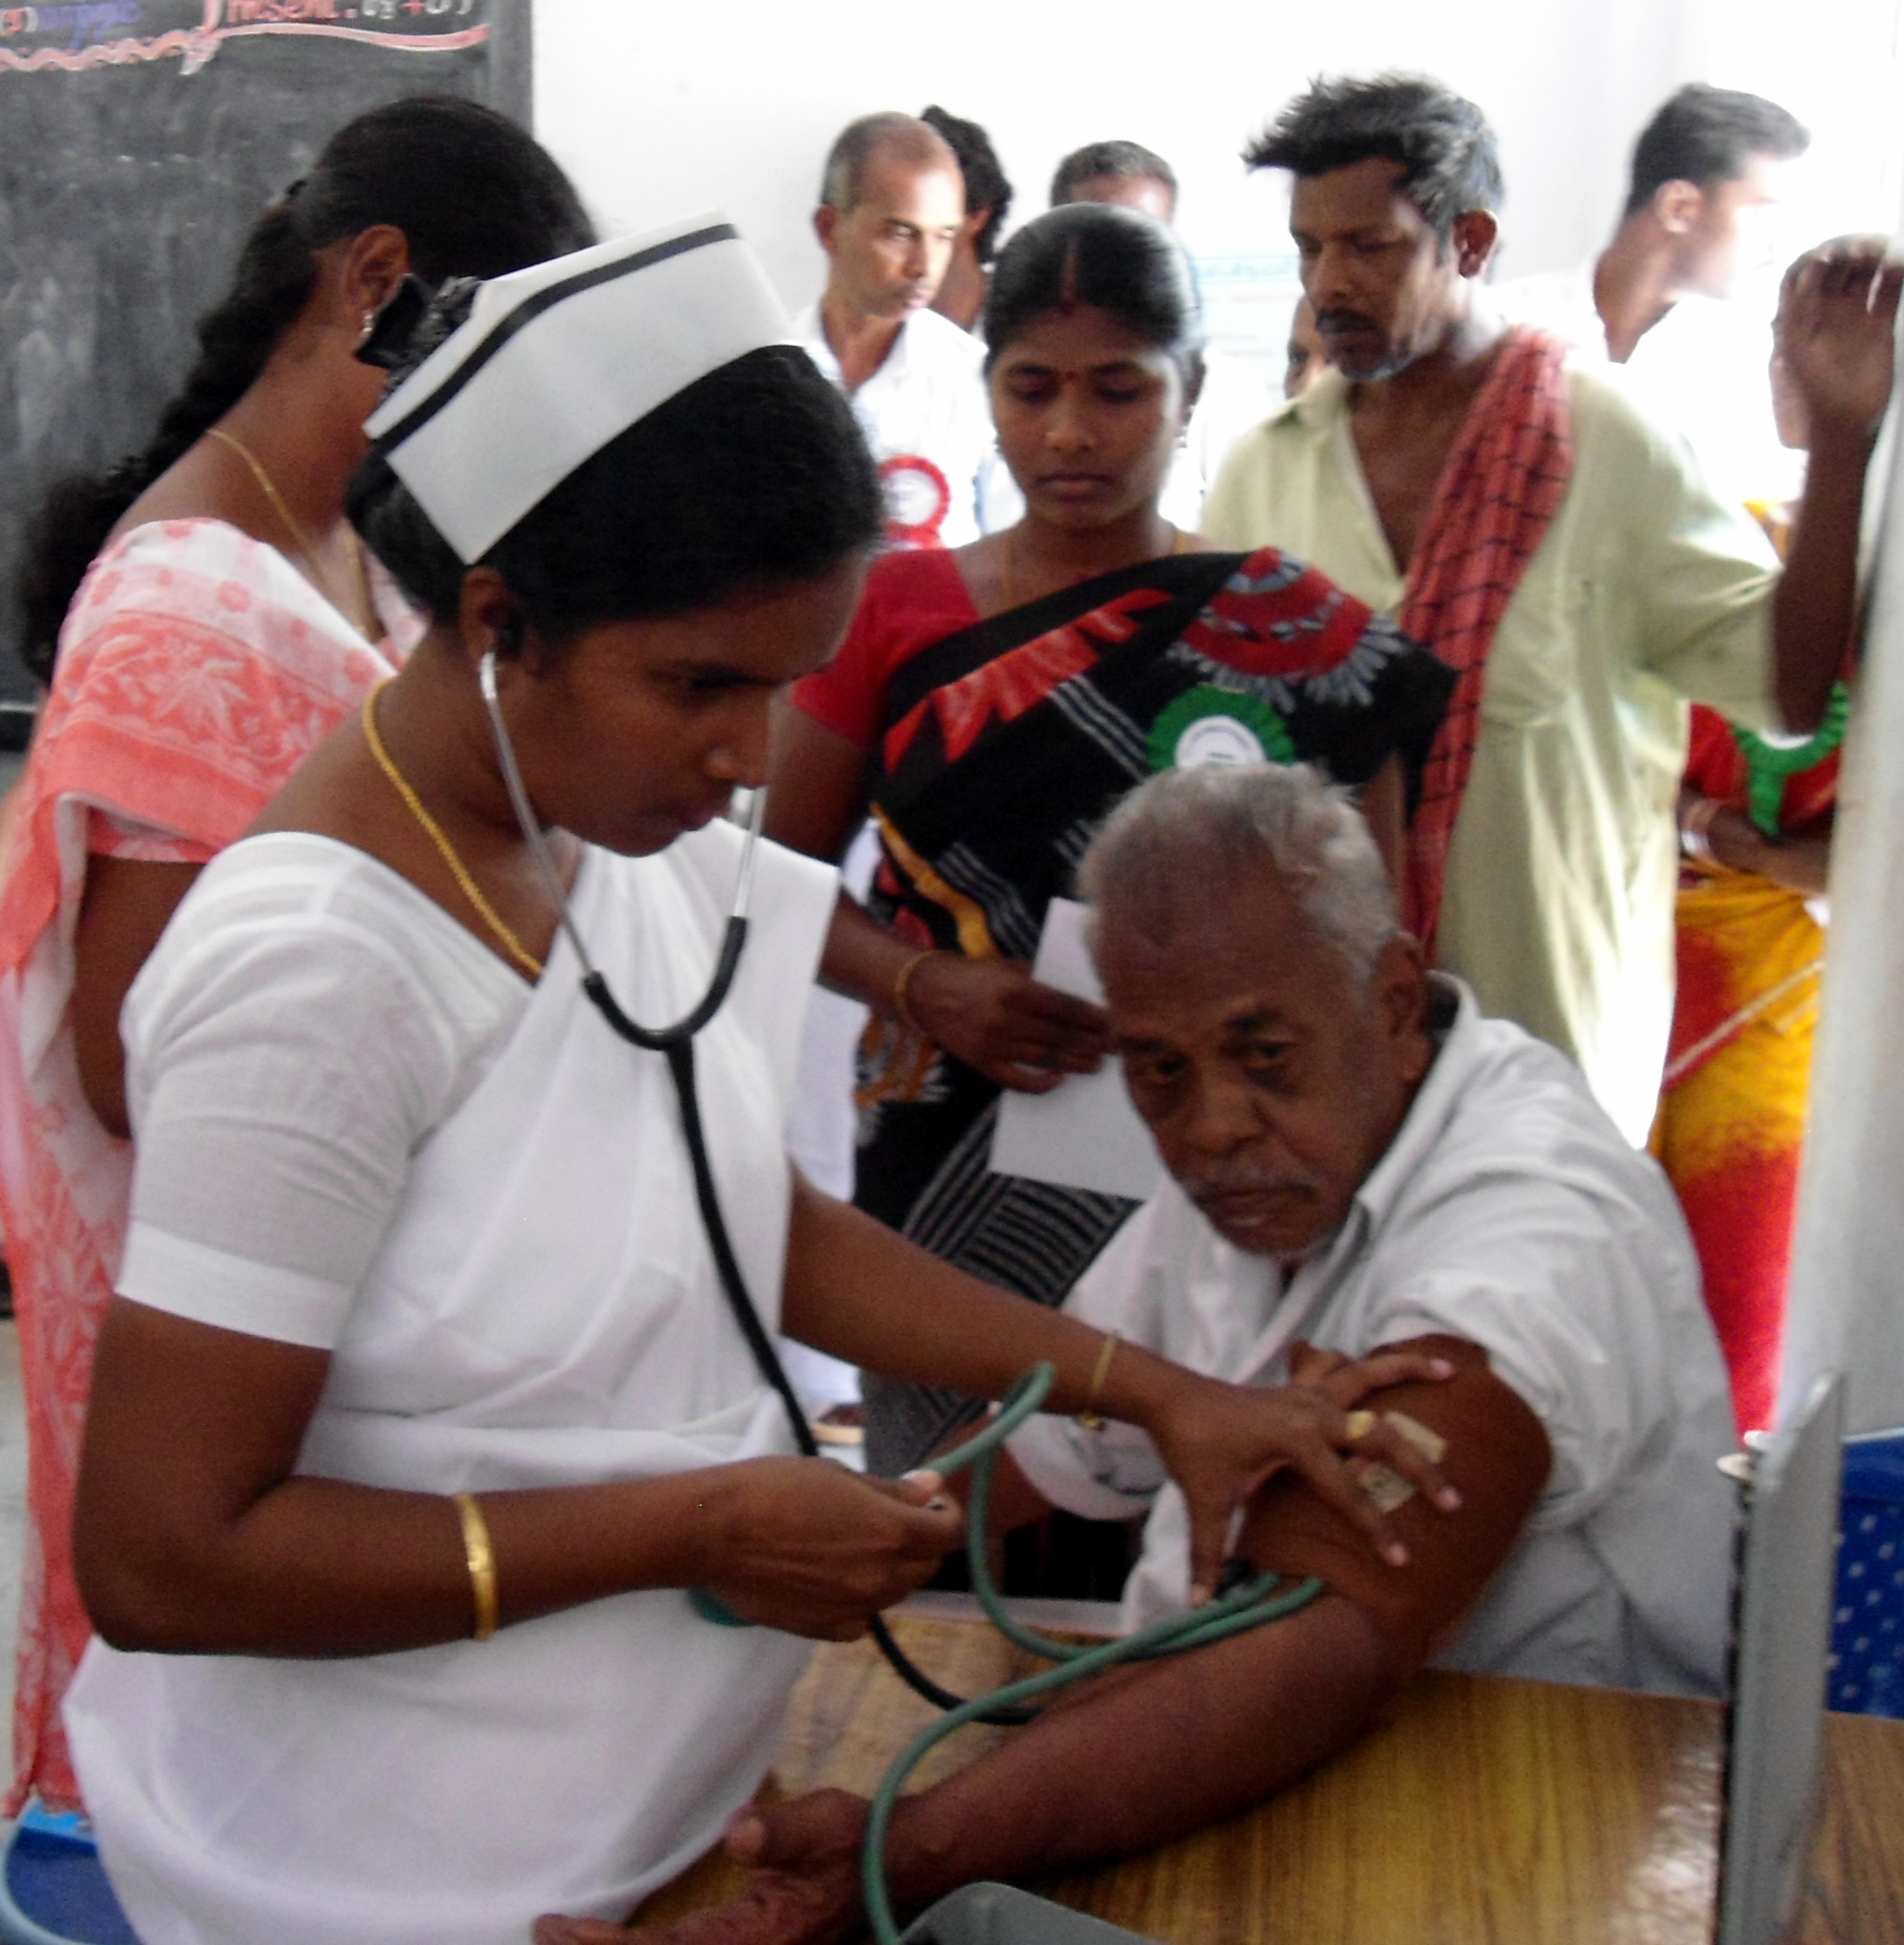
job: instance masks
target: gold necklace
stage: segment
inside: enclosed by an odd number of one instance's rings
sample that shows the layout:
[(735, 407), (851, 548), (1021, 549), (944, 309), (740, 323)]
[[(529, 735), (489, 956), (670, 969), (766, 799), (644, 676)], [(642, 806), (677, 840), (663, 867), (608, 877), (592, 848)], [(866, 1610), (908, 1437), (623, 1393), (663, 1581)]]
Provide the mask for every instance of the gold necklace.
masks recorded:
[[(1019, 527), (1016, 526), (1007, 529), (1004, 536), (1004, 553), (1001, 576), (1004, 612), (1009, 612), (1018, 605), (1016, 573), (1016, 543)], [(1172, 556), (1183, 552), (1185, 537), (1182, 530), (1172, 523), (1172, 541), (1169, 551)]]
[[(246, 445), (221, 427), (208, 427), (208, 434), (235, 452), (248, 467), (272, 509), (292, 538), (297, 550), (322, 590), (322, 572), (309, 536), (282, 495), (266, 467)], [(368, 618), (371, 626), (361, 630), (373, 640), (376, 619), (362, 544), (353, 534), (354, 555), (357, 569), (362, 617)]]
[(391, 678), (378, 685), (365, 699), (362, 714), (365, 733), (373, 756), (412, 815), (432, 841), (464, 896), (510, 956), (533, 979), (539, 979), (544, 969), (544, 962), (531, 955), (488, 902), (448, 837), (392, 759), (382, 738), (377, 720), (377, 701)]

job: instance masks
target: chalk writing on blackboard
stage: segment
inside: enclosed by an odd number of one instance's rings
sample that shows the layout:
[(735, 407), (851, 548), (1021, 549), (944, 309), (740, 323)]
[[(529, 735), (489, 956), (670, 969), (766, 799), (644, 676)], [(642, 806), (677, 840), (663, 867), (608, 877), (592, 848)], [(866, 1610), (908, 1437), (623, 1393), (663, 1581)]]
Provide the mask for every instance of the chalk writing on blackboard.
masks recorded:
[(67, 72), (177, 59), (187, 76), (201, 70), (226, 42), (256, 36), (319, 36), (420, 53), (451, 51), (476, 46), (488, 38), (485, 0), (49, 0), (49, 4), (0, 7), (0, 72)]

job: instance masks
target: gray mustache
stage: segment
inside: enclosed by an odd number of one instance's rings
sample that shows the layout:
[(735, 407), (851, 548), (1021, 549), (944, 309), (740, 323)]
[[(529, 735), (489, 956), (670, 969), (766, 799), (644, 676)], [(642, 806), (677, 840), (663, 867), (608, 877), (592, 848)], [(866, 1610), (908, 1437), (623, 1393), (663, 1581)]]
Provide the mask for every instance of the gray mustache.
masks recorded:
[(1322, 1187), (1320, 1178), (1307, 1171), (1271, 1171), (1250, 1164), (1220, 1164), (1178, 1179), (1186, 1194), (1195, 1202), (1238, 1193), (1314, 1193)]

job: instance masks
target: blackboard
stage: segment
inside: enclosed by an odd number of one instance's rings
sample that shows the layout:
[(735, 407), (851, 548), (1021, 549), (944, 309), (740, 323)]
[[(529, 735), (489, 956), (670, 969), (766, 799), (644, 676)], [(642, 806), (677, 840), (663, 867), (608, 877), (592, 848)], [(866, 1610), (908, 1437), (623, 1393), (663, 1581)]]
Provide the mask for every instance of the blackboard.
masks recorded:
[(193, 322), (224, 294), (242, 236), (260, 211), (306, 171), (329, 134), (359, 112), (409, 94), (436, 91), (481, 99), (528, 122), (531, 0), (80, 0), (79, 4), (0, 7), (0, 696), (26, 697), (33, 685), (15, 655), (19, 624), (14, 589), (23, 522), (51, 480), (64, 470), (99, 467), (143, 445), (194, 356)]

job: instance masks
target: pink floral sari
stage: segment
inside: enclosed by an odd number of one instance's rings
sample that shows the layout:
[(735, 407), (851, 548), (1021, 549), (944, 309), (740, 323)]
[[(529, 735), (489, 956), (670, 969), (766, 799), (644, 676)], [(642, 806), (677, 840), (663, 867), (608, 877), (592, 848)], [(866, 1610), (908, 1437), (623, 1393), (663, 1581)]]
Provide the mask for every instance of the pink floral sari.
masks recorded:
[(374, 590), (392, 637), (374, 649), (276, 550), (223, 522), (199, 518), (135, 529), (95, 561), (65, 623), (55, 680), (17, 797), (0, 867), (0, 1209), (16, 1299), (29, 1428), (28, 1514), (14, 1709), (15, 1768), (6, 1814), (35, 1792), (54, 1808), (76, 1807), (79, 1796), (59, 1712), (91, 1630), (72, 1577), (70, 1538), (74, 1491), (97, 1331), (121, 1260), (129, 1201), (132, 1148), (100, 1124), (81, 1091), (69, 1014), (75, 932), (89, 854), (201, 865), (240, 836), (300, 762), (412, 644), (421, 629), (386, 581)]

